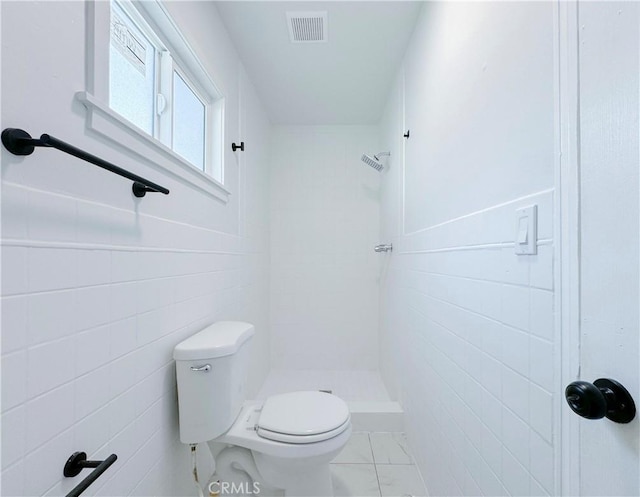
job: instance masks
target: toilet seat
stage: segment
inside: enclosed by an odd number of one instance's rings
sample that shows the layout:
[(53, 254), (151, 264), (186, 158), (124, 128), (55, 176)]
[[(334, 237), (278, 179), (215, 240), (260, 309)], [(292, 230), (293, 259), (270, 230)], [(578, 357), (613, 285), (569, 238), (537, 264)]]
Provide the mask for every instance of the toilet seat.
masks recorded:
[(347, 429), (350, 425), (350, 416), (348, 407), (342, 399), (328, 393), (313, 391), (301, 391), (271, 396), (264, 402), (257, 424), (256, 431), (259, 436), (266, 439), (293, 444), (305, 444), (323, 441), (335, 437)]
[(290, 460), (303, 460), (312, 457), (321, 457), (336, 450), (340, 450), (349, 440), (351, 433), (351, 423), (350, 418), (345, 424), (342, 431), (331, 438), (313, 443), (291, 443), (272, 440), (259, 435), (257, 426), (263, 403), (258, 403), (254, 401), (248, 401), (244, 405), (240, 414), (232, 426), (226, 433), (212, 441), (212, 443), (220, 443), (233, 445), (245, 448), (255, 452)]
[(285, 443), (296, 444), (305, 444), (324, 441), (332, 438), (340, 434), (350, 426), (350, 422), (348, 419), (344, 424), (330, 431), (313, 435), (306, 435), (302, 436), (298, 435), (292, 435), (270, 431), (258, 427), (257, 432), (259, 436), (266, 439)]

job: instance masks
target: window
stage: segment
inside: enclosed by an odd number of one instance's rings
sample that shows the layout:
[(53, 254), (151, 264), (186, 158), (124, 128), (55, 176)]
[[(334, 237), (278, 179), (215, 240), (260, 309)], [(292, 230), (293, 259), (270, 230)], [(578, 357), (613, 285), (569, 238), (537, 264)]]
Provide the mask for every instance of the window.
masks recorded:
[(173, 124), (172, 133), (174, 150), (195, 165), (204, 168), (205, 145), (205, 118), (206, 108), (204, 104), (181, 75), (173, 71)]
[(224, 186), (224, 100), (205, 68), (159, 0), (136, 2), (128, 0), (88, 1), (87, 30), (87, 64), (90, 69), (86, 91), (75, 96), (87, 107), (87, 126), (138, 157), (151, 163), (225, 202), (230, 193)]
[(222, 183), (221, 171), (206, 167), (207, 113), (213, 111), (207, 106), (208, 97), (195, 89), (196, 85), (180, 66), (162, 41), (137, 12), (132, 5), (111, 0), (111, 26), (109, 68), (109, 106), (144, 131), (158, 139), (193, 165), (211, 174)]
[(110, 107), (137, 126), (153, 136), (154, 130), (154, 96), (157, 90), (155, 72), (156, 48), (136, 26), (118, 4), (114, 2), (111, 5), (111, 26), (109, 65), (109, 103)]

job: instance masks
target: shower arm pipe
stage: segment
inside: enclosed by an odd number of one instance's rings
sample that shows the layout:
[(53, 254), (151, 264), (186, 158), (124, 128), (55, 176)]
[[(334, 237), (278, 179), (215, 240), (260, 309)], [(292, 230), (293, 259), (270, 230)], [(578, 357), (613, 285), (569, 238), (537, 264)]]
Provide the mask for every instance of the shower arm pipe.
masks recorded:
[(374, 155), (374, 156), (378, 161), (380, 157), (389, 157), (391, 154), (391, 152), (381, 152), (379, 153)]
[(34, 151), (35, 147), (47, 147), (54, 148), (104, 169), (133, 181), (132, 191), (136, 197), (144, 197), (147, 192), (156, 192), (166, 194), (170, 194), (168, 189), (135, 174), (65, 142), (47, 134), (42, 134), (39, 139), (34, 139), (24, 130), (12, 128), (7, 128), (2, 131), (1, 139), (3, 144), (8, 151), (15, 155), (31, 155)]

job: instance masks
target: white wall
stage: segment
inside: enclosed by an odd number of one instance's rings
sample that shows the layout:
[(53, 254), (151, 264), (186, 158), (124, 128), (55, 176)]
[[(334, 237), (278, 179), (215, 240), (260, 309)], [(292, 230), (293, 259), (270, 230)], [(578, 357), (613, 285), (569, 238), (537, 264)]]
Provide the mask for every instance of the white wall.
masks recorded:
[(360, 161), (361, 153), (378, 153), (377, 128), (364, 126), (295, 126), (274, 128), (272, 145), (271, 186), (271, 299), (272, 365), (278, 369), (376, 370), (378, 361), (378, 283), (380, 254), (373, 253), (373, 246), (379, 242), (379, 196), (380, 174)]
[(219, 319), (249, 320), (257, 325), (250, 393), (256, 393), (269, 366), (268, 309), (268, 122), (211, 3), (189, 2), (167, 5), (179, 25), (189, 26), (188, 38), (227, 98), (227, 150), (231, 141), (246, 140), (245, 155), (226, 153), (226, 176), (232, 195), (227, 205), (161, 172), (155, 165), (141, 161), (85, 130), (85, 109), (73, 96), (85, 88), (85, 2), (2, 2), (2, 127), (22, 127), (34, 135), (47, 132), (170, 188), (171, 195), (149, 194), (139, 201), (132, 196), (130, 182), (55, 150), (38, 149), (32, 156), (19, 158), (2, 149), (2, 495), (63, 495), (85, 475), (62, 481), (62, 465), (73, 451), (85, 451), (95, 459), (115, 452), (120, 459), (91, 489), (101, 495), (183, 495), (190, 493), (187, 449), (178, 442), (175, 378), (172, 354), (174, 345), (203, 326)]
[[(393, 239), (394, 249), (381, 285), (381, 369), (385, 383), (403, 403), (407, 434), (430, 495), (540, 495), (556, 493), (554, 408), (558, 409), (562, 399), (554, 398), (554, 302), (553, 243), (554, 98), (553, 7), (552, 3), (433, 3), (425, 3), (404, 62), (404, 87), (401, 73), (390, 96), (382, 123), (382, 145), (392, 149), (392, 165), (382, 187), (382, 239)], [(539, 211), (538, 255), (514, 256), (515, 208), (537, 203)], [(401, 138), (405, 129), (412, 130), (409, 141)]]
[[(552, 51), (554, 38), (551, 7), (547, 4), (526, 9), (528, 20), (524, 22), (522, 6), (517, 2), (509, 2), (497, 9), (483, 2), (460, 3), (457, 8), (451, 8), (444, 2), (428, 3), (429, 16), (415, 32), (405, 58), (406, 120), (416, 139), (409, 141), (407, 150), (405, 232), (413, 232), (551, 186), (553, 163), (552, 151), (553, 135), (552, 109), (554, 88)], [(429, 109), (430, 118), (423, 119), (425, 109)], [(432, 164), (421, 168), (416, 164)], [(456, 188), (442, 188), (453, 184)]]

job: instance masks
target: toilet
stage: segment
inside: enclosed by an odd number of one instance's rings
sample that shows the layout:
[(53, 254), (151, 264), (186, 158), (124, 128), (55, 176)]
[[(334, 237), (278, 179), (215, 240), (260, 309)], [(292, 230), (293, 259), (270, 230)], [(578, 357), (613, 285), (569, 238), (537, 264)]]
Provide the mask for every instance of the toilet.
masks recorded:
[(174, 350), (178, 390), (180, 439), (185, 444), (209, 443), (231, 445), (232, 467), (239, 467), (254, 480), (261, 479), (260, 483), (284, 491), (285, 496), (332, 496), (332, 488), (329, 462), (343, 449), (351, 434), (351, 422), (349, 410), (345, 402), (332, 394), (315, 391), (300, 391), (271, 396), (263, 402), (247, 402), (245, 394), (246, 377), (249, 365), (249, 345), (254, 334), (254, 326), (249, 323), (227, 321), (215, 323), (178, 344)]

